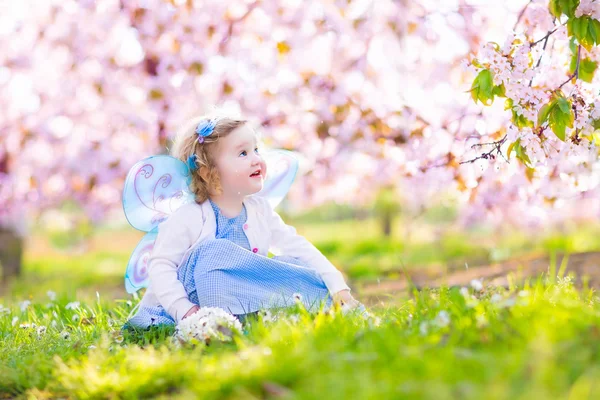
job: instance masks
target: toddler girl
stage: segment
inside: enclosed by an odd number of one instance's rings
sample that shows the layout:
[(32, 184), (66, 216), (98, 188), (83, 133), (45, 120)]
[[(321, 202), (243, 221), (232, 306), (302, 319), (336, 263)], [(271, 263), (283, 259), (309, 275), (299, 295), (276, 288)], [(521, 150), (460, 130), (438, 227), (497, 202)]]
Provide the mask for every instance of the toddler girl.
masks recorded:
[[(220, 307), (239, 318), (263, 308), (290, 306), (300, 299), (307, 309), (317, 310), (323, 303), (329, 308), (332, 299), (351, 308), (362, 305), (352, 297), (342, 275), (319, 250), (282, 220), (265, 198), (255, 194), (261, 190), (267, 170), (258, 145), (258, 136), (245, 120), (222, 117), (200, 117), (190, 122), (177, 137), (172, 154), (189, 165), (192, 175), (190, 187), (195, 196), (195, 202), (185, 204), (159, 225), (157, 237), (148, 263), (149, 285), (141, 301), (137, 312), (126, 325), (142, 328), (160, 324), (175, 324), (203, 307)], [(272, 258), (267, 257), (269, 250), (277, 255)]]

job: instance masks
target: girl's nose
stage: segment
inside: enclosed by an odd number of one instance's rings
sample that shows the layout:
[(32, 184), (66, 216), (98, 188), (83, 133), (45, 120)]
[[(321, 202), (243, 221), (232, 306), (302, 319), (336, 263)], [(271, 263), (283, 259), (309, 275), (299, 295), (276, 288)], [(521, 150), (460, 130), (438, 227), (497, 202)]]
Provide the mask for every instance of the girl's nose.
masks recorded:
[(262, 160), (262, 156), (259, 154), (253, 153), (252, 163), (255, 164), (257, 164), (261, 162)]

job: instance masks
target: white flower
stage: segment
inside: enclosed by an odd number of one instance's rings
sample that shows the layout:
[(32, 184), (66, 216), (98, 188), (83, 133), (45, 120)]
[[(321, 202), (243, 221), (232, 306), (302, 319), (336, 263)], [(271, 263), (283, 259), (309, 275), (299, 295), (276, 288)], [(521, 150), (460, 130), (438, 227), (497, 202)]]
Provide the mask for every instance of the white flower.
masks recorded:
[(450, 317), (447, 311), (443, 310), (438, 313), (438, 314), (434, 320), (434, 322), (437, 326), (442, 327), (446, 327), (450, 322)]
[(381, 318), (371, 314), (366, 311), (362, 314), (363, 317), (368, 323), (371, 328), (380, 326), (381, 322)]
[(27, 329), (31, 327), (32, 326), (28, 323), (22, 323), (21, 325), (20, 323), (20, 328), (25, 329)]
[(77, 314), (74, 314), (72, 317), (72, 321), (75, 322), (79, 320), (80, 318), (81, 317)]
[(76, 301), (68, 303), (65, 307), (67, 309), (78, 309), (80, 305), (80, 302)]
[(425, 335), (428, 333), (428, 325), (427, 321), (422, 321), (420, 324), (419, 328), (420, 334), (424, 336)]
[(272, 323), (276, 322), (279, 318), (280, 314), (274, 314), (268, 309), (263, 309), (259, 311), (259, 313), (262, 317), (262, 322), (265, 323)]
[(297, 324), (299, 322), (300, 318), (301, 317), (297, 314), (294, 314), (289, 316), (289, 320), (293, 323), (291, 324)]
[(2, 305), (0, 305), (0, 314), (9, 314), (10, 312), (10, 308), (5, 307)]
[(468, 297), (469, 295), (469, 289), (466, 287), (461, 287), (460, 291), (461, 295), (465, 296), (463, 297)]
[(87, 347), (90, 349), (96, 349), (96, 346), (95, 345), (91, 345)]
[(174, 336), (179, 342), (199, 342), (208, 343), (213, 339), (224, 341), (230, 341), (234, 333), (241, 333), (243, 329), (240, 321), (231, 314), (220, 308), (216, 307), (204, 307), (190, 316), (180, 321), (176, 328)]
[(56, 299), (56, 293), (53, 291), (49, 291), (51, 290), (47, 291), (47, 295), (50, 299), (51, 301), (55, 301)]
[(500, 294), (496, 293), (494, 293), (491, 298), (490, 301), (493, 303), (498, 303), (502, 300), (502, 296)]
[(481, 280), (476, 279), (472, 279), (470, 283), (471, 287), (476, 291), (480, 291), (484, 288), (483, 287)]
[(63, 331), (65, 330), (61, 331), (60, 335), (63, 340), (68, 340), (70, 337), (70, 333), (67, 331)]
[(20, 308), (23, 313), (28, 307), (31, 303), (31, 301), (27, 300), (24, 301), (20, 303)]
[(39, 336), (41, 336), (45, 334), (47, 329), (46, 326), (39, 326), (37, 330), (38, 337)]
[(516, 304), (516, 300), (513, 298), (509, 298), (504, 301), (504, 307), (511, 307), (515, 305)]
[(11, 324), (11, 326), (15, 326), (16, 322), (18, 321), (18, 317), (16, 316), (14, 317), (13, 318)]
[(122, 335), (118, 335), (115, 339), (115, 342), (119, 344), (123, 342), (124, 338)]
[(477, 324), (476, 322), (477, 327), (481, 327), (489, 325), (488, 324), (487, 317), (486, 319), (485, 315), (479, 314), (476, 317)]
[(376, 316), (372, 318), (369, 323), (370, 323), (371, 327), (376, 326), (374, 327), (380, 326), (381, 322), (381, 318)]

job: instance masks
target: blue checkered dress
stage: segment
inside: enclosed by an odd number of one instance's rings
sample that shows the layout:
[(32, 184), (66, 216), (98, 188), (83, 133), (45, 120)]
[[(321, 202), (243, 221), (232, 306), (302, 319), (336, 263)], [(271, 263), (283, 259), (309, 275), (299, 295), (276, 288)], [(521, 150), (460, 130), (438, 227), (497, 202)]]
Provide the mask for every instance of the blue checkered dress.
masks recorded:
[[(326, 308), (331, 306), (331, 298), (324, 282), (317, 272), (298, 259), (290, 256), (277, 256), (270, 258), (252, 252), (249, 242), (243, 229), (247, 216), (245, 205), (239, 215), (233, 218), (225, 218), (216, 204), (210, 201), (216, 216), (217, 228), (215, 238), (202, 242), (193, 249), (178, 270), (178, 278), (184, 285), (190, 301), (203, 307), (220, 307), (240, 318), (264, 308), (285, 307), (295, 304), (296, 299), (300, 299), (306, 308), (315, 312), (323, 302)], [(174, 320), (161, 305), (157, 307), (140, 307), (136, 314), (125, 324), (141, 328), (162, 324), (175, 324)]]

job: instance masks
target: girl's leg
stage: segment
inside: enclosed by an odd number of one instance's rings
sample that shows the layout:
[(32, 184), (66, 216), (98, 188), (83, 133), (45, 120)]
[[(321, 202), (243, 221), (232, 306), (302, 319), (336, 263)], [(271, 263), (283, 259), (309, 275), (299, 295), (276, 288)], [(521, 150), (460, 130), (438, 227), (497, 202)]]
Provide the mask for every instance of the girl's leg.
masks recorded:
[(328, 301), (328, 290), (318, 273), (295, 258), (287, 257), (270, 258), (253, 253), (226, 239), (213, 239), (205, 242), (192, 253), (186, 266), (182, 266), (182, 281), (188, 290), (192, 302), (192, 293), (200, 306), (220, 307), (234, 315), (247, 314), (264, 308), (293, 306), (298, 293), (306, 308), (314, 309), (316, 304), (323, 300)]

